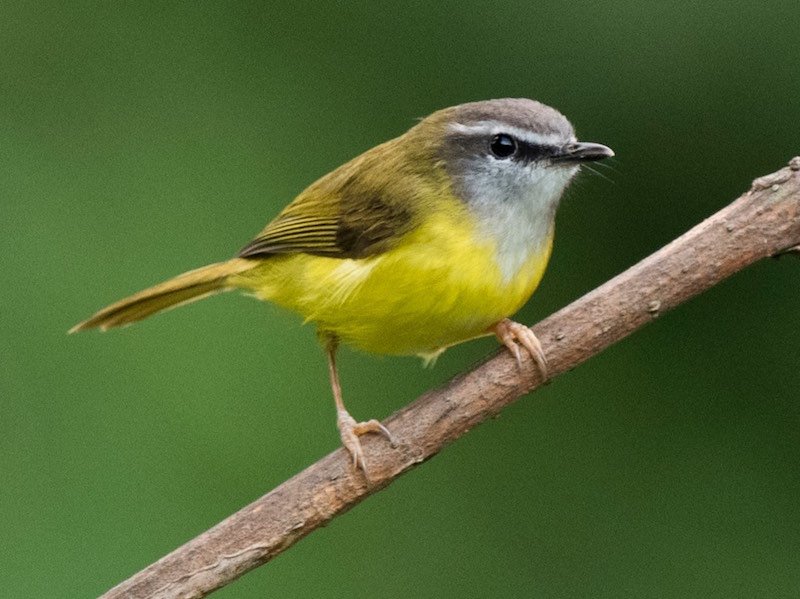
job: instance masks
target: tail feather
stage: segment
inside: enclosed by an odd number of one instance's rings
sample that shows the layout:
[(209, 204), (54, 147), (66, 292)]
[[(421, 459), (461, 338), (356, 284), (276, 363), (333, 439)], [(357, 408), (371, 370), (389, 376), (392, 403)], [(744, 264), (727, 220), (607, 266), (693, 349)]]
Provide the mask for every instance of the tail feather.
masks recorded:
[(211, 294), (232, 289), (228, 279), (232, 276), (244, 272), (254, 267), (258, 261), (236, 258), (229, 261), (213, 264), (185, 273), (114, 303), (101, 310), (85, 321), (78, 324), (69, 330), (70, 333), (96, 328), (104, 331), (110, 328), (131, 323), (145, 318), (160, 311), (198, 300)]

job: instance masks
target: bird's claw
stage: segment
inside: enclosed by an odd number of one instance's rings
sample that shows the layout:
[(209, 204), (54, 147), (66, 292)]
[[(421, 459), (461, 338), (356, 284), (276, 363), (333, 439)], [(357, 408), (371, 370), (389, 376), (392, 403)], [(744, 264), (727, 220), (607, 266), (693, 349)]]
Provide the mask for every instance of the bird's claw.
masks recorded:
[(342, 443), (353, 458), (353, 466), (362, 470), (367, 477), (368, 475), (365, 460), (359, 437), (364, 434), (371, 433), (377, 433), (381, 434), (388, 439), (393, 447), (395, 446), (395, 441), (388, 429), (378, 421), (374, 419), (362, 422), (356, 422), (346, 410), (338, 410), (337, 423), (340, 433)]
[(544, 379), (548, 378), (547, 369), (548, 371), (547, 361), (541, 343), (530, 328), (507, 318), (499, 322), (490, 329), (498, 339), (514, 356), (519, 366), (521, 366), (522, 362), (520, 350), (520, 344), (525, 349), (536, 363)]

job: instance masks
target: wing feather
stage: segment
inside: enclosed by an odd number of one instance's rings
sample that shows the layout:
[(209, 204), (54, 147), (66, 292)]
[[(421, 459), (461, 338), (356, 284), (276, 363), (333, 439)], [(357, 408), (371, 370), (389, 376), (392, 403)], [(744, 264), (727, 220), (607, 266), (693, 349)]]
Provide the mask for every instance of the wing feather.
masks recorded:
[[(341, 258), (360, 258), (381, 253), (392, 247), (401, 236), (413, 228), (414, 220), (408, 196), (417, 193), (413, 178), (404, 179), (402, 172), (408, 170), (403, 153), (389, 150), (386, 146), (398, 142), (393, 140), (362, 155), (314, 183), (285, 208), (257, 237), (241, 250), (238, 256), (245, 258), (262, 258), (277, 254), (302, 253)], [(394, 173), (393, 185), (382, 185), (380, 175), (386, 168)], [(399, 161), (397, 165), (387, 164)]]

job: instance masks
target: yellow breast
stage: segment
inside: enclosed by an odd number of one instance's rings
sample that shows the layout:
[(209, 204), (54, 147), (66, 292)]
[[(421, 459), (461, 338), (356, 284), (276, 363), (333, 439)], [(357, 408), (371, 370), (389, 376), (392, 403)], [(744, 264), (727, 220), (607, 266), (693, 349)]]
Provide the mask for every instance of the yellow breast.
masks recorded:
[(448, 346), (485, 334), (487, 327), (517, 311), (531, 295), (542, 278), (552, 247), (552, 228), (544, 239), (531, 239), (529, 244), (516, 244), (529, 248), (521, 257), (515, 256), (515, 272), (508, 273), (508, 258), (499, 254), (497, 240), (479, 232), (467, 210), (452, 207), (448, 210), (437, 211), (393, 248), (382, 254), (362, 259), (338, 259), (299, 254), (275, 256), (235, 281), (235, 285), (254, 291), (256, 295), (297, 312), (320, 329), (368, 351), (394, 355), (433, 354)]

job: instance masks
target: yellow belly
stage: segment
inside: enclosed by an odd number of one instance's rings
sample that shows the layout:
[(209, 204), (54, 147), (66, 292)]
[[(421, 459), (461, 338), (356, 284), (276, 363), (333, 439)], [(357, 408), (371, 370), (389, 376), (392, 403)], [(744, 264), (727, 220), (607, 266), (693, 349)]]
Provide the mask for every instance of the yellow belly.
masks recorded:
[(531, 241), (530, 250), (513, 276), (503, 276), (495, 242), (478, 234), (466, 215), (449, 212), (435, 215), (409, 235), (396, 247), (380, 255), (358, 260), (346, 260), (299, 254), (277, 256), (264, 260), (262, 265), (234, 279), (235, 286), (253, 291), (258, 296), (299, 313), (306, 321), (315, 322), (320, 331), (334, 334), (343, 341), (372, 352), (397, 355), (434, 354), (448, 346), (486, 334), (486, 328), (517, 311), (531, 295), (541, 279), (550, 255), (552, 238)]

